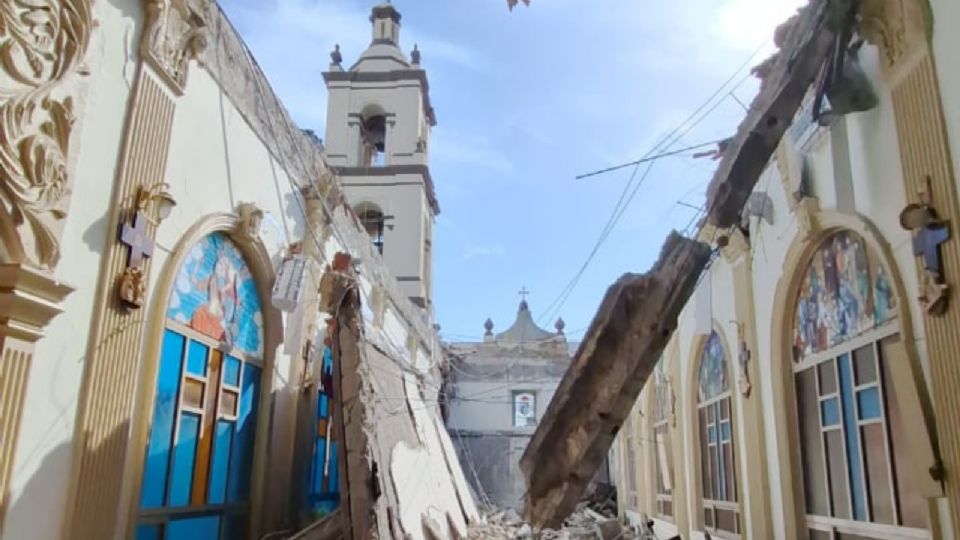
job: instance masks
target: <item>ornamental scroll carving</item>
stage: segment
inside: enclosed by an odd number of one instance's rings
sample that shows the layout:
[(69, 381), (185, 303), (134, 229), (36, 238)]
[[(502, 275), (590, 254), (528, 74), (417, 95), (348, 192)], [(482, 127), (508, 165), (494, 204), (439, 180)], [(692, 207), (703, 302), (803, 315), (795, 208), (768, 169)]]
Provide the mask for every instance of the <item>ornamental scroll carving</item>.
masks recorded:
[(930, 31), (932, 18), (927, 0), (861, 0), (859, 7), (859, 32), (870, 43), (880, 47), (883, 60), (883, 66), (888, 72), (894, 68), (920, 45), (926, 42)]
[(190, 60), (195, 59), (203, 52), (207, 44), (205, 33), (204, 2), (197, 0), (144, 0), (147, 19), (141, 43), (141, 54), (167, 81), (178, 94), (182, 94), (186, 84), (189, 64)]
[(69, 144), (75, 120), (76, 79), (85, 73), (81, 63), (89, 45), (93, 24), (90, 0), (5, 0), (0, 3), (0, 232), (0, 258), (53, 270), (60, 258), (60, 237), (69, 202), (70, 182), (68, 171)]

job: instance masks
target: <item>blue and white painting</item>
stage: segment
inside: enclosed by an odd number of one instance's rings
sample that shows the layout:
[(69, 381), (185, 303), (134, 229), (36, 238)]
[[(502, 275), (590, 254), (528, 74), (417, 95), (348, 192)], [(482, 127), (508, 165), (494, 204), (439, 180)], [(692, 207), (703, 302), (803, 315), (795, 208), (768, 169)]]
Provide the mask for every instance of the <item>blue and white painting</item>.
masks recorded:
[(168, 303), (167, 317), (221, 342), (244, 354), (263, 357), (263, 319), (257, 287), (252, 275), (241, 253), (233, 242), (221, 233), (214, 233), (204, 238), (191, 249), (180, 269)]

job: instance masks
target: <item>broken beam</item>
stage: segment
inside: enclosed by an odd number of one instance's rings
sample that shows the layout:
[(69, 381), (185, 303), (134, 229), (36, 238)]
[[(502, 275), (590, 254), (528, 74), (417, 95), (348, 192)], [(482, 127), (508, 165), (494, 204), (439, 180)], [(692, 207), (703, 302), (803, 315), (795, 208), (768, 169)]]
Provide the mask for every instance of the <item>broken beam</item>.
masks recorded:
[[(534, 526), (557, 527), (570, 514), (590, 479), (603, 461), (616, 434), (675, 328), (677, 317), (689, 299), (708, 258), (708, 247), (673, 234), (666, 241), (659, 263), (644, 276), (626, 274), (610, 288), (584, 340), (522, 458), (521, 466), (527, 481), (526, 514)], [(744, 205), (834, 44), (851, 6), (850, 0), (811, 0), (807, 6), (778, 30), (775, 40), (781, 51), (765, 64), (762, 88), (727, 149), (708, 189), (707, 221), (721, 230), (737, 224)]]
[(610, 287), (585, 337), (522, 457), (520, 465), (527, 482), (526, 515), (533, 526), (557, 528), (574, 509), (588, 483), (607, 454), (615, 436), (676, 327), (678, 315), (695, 289), (699, 277), (711, 256), (708, 245), (685, 238), (674, 232), (667, 239), (657, 263), (646, 275), (626, 274)]
[(766, 63), (770, 66), (763, 77), (760, 93), (753, 101), (747, 115), (738, 128), (738, 132), (724, 152), (722, 160), (709, 185), (707, 198), (708, 222), (721, 230), (739, 223), (741, 213), (758, 180), (787, 129), (835, 43), (838, 27), (843, 24), (843, 12), (848, 8), (850, 0), (812, 0), (798, 14), (778, 28), (776, 40), (781, 47), (780, 51)]

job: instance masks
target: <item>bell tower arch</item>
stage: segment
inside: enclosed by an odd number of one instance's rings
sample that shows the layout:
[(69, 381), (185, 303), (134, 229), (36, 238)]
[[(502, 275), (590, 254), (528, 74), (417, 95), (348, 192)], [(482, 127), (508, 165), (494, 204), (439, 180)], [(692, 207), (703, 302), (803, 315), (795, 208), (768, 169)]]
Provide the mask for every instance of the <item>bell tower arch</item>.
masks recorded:
[(324, 76), (328, 92), (327, 122), (325, 144), (329, 164), (339, 176), (351, 204), (378, 208), (382, 225), (375, 240), (387, 266), (396, 278), (402, 291), (417, 304), (428, 310), (432, 310), (432, 230), (439, 208), (429, 167), (429, 141), (431, 128), (437, 124), (430, 98), (426, 72), (420, 67), (420, 52), (415, 46), (409, 57), (399, 47), (401, 13), (388, 1), (375, 6), (371, 11), (372, 41), (354, 64), (345, 70), (338, 46), (331, 55), (332, 61)]

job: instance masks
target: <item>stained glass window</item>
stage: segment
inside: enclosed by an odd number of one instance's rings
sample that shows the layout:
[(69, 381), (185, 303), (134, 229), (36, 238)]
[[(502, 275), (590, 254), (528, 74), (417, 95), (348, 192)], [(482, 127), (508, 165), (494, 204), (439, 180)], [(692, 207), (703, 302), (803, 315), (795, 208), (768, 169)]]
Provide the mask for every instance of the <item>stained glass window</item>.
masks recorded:
[(338, 453), (339, 447), (337, 433), (333, 427), (334, 399), (334, 369), (332, 352), (329, 346), (325, 346), (322, 355), (321, 375), (318, 393), (313, 451), (308, 489), (308, 502), (312, 513), (318, 518), (330, 513), (339, 506), (340, 498), (339, 468)]
[(825, 240), (816, 251), (805, 273), (795, 306), (794, 341), (794, 361), (800, 361), (806, 356), (824, 351), (880, 326), (895, 317), (896, 301), (889, 276), (873, 254), (868, 251), (863, 240), (853, 232), (840, 232)]
[[(900, 339), (894, 324), (896, 302), (888, 275), (861, 238), (850, 232), (838, 232), (822, 243), (806, 270), (795, 308), (794, 345), (795, 387), (806, 513), (859, 523), (859, 538), (874, 539), (899, 538), (903, 536), (889, 525), (926, 529), (926, 510), (914, 479), (905, 473), (904, 425), (896, 406), (896, 396), (890, 378), (891, 349)], [(824, 530), (821, 519), (807, 519), (810, 531)], [(879, 525), (872, 533), (870, 523)]]
[(150, 432), (142, 482), (137, 539), (166, 540), (224, 540), (244, 537), (250, 492), (254, 444), (261, 389), (263, 340), (262, 315), (256, 284), (239, 250), (226, 236), (214, 233), (192, 248), (180, 269), (167, 306), (168, 322), (161, 349)]
[(698, 387), (698, 415), (701, 476), (703, 499), (703, 520), (705, 528), (710, 531), (722, 531), (726, 533), (739, 534), (741, 530), (736, 475), (731, 396), (729, 385), (727, 356), (720, 337), (716, 332), (712, 332), (707, 339), (700, 357)]

